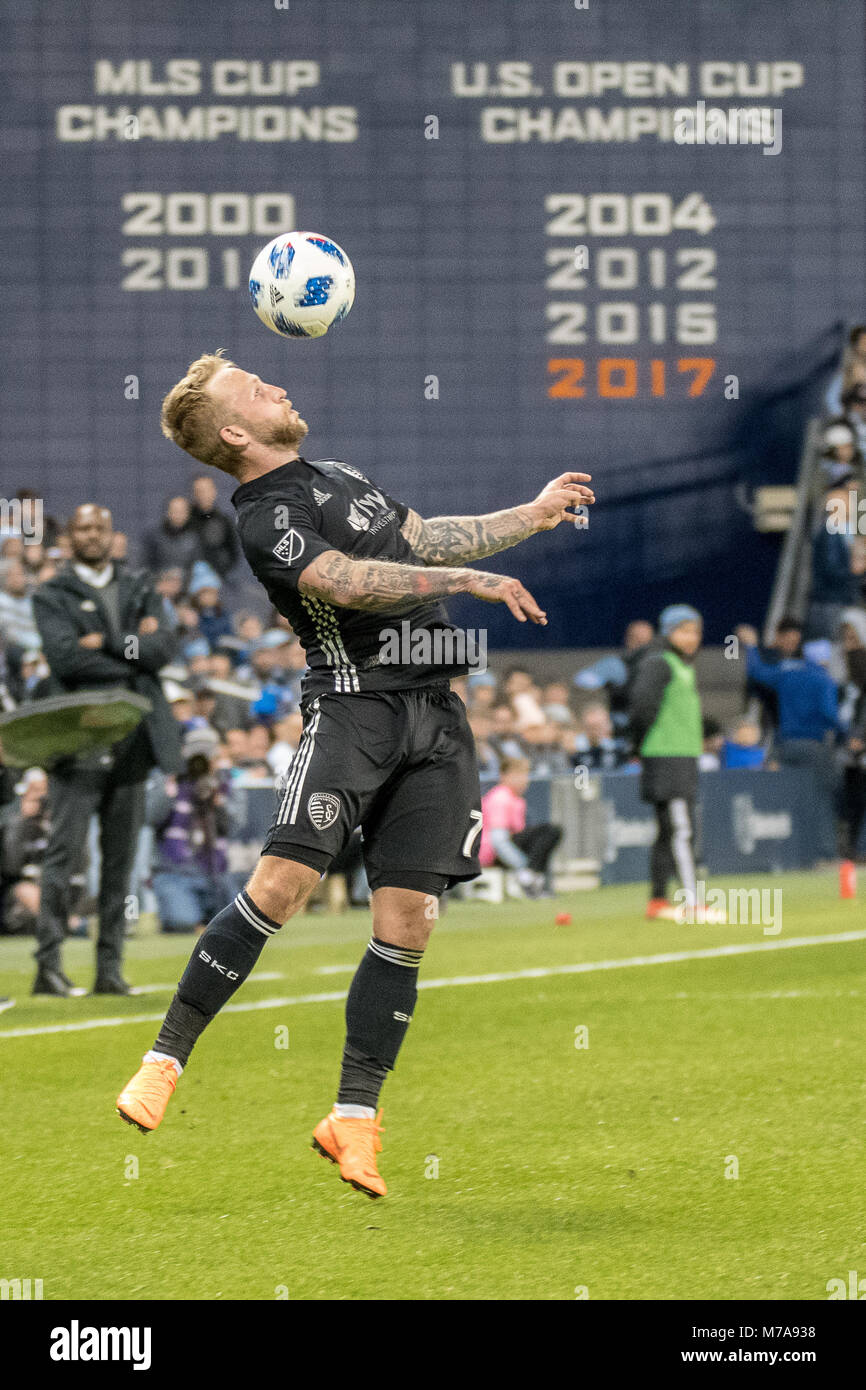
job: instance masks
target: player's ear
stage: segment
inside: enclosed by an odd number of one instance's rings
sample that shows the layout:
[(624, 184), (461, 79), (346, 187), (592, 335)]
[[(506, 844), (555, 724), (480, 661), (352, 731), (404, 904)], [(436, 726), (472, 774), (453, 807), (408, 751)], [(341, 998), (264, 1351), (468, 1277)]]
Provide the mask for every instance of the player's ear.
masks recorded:
[(249, 441), (249, 435), (242, 429), (233, 425), (228, 425), (221, 428), (219, 432), (220, 438), (227, 444), (232, 447), (237, 447), (246, 445)]

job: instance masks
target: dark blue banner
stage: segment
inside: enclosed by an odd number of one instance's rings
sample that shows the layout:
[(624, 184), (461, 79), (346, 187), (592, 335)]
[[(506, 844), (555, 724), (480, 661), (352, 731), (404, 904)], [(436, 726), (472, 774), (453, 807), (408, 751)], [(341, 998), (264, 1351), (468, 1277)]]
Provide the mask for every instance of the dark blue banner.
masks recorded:
[[(813, 776), (805, 771), (784, 770), (772, 773), (728, 770), (700, 774), (698, 851), (701, 862), (714, 874), (745, 874), (811, 868), (816, 861), (817, 815)], [(602, 883), (646, 881), (649, 875), (649, 851), (657, 833), (653, 807), (639, 799), (639, 777), (618, 774), (601, 776), (600, 805), (605, 818), (605, 845), (601, 877)]]
[[(549, 627), (529, 633), (501, 609), (484, 609), (491, 644), (604, 645), (629, 619), (683, 598), (705, 609), (711, 640), (759, 614), (777, 555), (777, 538), (756, 536), (735, 498), (738, 484), (793, 479), (804, 418), (840, 346), (840, 324), (862, 315), (864, 261), (863, 20), (861, 0), (590, 1), (439, 0), (434, 6), (395, 0), (148, 0), (83, 0), (77, 4), (9, 0), (2, 58), (6, 187), (2, 208), (4, 496), (34, 486), (59, 516), (86, 498), (110, 505), (118, 526), (135, 534), (158, 519), (167, 496), (186, 487), (194, 468), (158, 431), (159, 401), (194, 356), (217, 347), (288, 391), (311, 426), (308, 456), (345, 458), (424, 514), (477, 513), (529, 499), (554, 474), (577, 467), (592, 472), (600, 500), (584, 532), (565, 526), (493, 564), (524, 579), (550, 614)], [(347, 320), (317, 341), (283, 342), (256, 320), (245, 285), (256, 250), (291, 226), (333, 236), (354, 261), (358, 296)]]

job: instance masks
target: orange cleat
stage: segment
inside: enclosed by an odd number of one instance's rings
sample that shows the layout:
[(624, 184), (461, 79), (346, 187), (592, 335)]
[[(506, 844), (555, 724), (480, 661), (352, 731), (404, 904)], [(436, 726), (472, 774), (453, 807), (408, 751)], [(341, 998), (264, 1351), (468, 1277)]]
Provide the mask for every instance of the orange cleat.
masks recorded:
[(665, 899), (651, 899), (647, 906), (645, 916), (647, 920), (662, 919), (676, 921), (680, 920), (679, 909)]
[(702, 925), (727, 924), (727, 912), (723, 909), (697, 906), (693, 910), (693, 919), (695, 924)]
[(382, 1116), (381, 1109), (375, 1119), (362, 1117), (354, 1118), (340, 1117), (333, 1111), (317, 1125), (312, 1138), (312, 1148), (333, 1163), (339, 1165), (342, 1180), (374, 1199), (386, 1195), (387, 1187), (377, 1170), (375, 1154), (382, 1151), (380, 1120)]
[(157, 1128), (163, 1118), (168, 1101), (175, 1090), (178, 1074), (174, 1064), (170, 1059), (160, 1060), (144, 1060), (141, 1067), (117, 1098), (116, 1109), (119, 1116), (128, 1123), (134, 1125), (145, 1134)]

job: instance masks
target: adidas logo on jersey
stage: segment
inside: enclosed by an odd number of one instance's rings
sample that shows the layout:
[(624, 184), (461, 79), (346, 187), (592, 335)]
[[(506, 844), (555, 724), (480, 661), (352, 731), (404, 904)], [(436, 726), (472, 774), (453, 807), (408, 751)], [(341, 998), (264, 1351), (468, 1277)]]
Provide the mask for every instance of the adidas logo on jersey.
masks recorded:
[(321, 506), (332, 497), (331, 493), (322, 492), (317, 488), (313, 486), (313, 495), (317, 504)]

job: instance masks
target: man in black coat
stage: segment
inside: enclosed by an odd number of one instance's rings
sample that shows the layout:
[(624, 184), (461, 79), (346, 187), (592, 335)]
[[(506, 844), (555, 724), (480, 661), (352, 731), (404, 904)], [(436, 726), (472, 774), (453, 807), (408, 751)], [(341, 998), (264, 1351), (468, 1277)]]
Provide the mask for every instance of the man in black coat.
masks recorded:
[(217, 506), (217, 488), (210, 476), (200, 473), (192, 482), (193, 501), (190, 518), (190, 526), (198, 536), (204, 561), (223, 579), (240, 559), (240, 545), (234, 521)]
[(172, 658), (177, 641), (168, 626), (163, 604), (148, 575), (114, 565), (110, 558), (113, 533), (111, 512), (92, 503), (77, 507), (69, 526), (72, 560), (55, 576), (34, 593), (34, 612), (51, 674), (50, 695), (122, 686), (150, 699), (153, 708), (134, 731), (108, 751), (61, 759), (51, 770), (49, 781), (52, 828), (43, 866), (41, 902), (37, 926), (37, 974), (33, 992), (64, 996), (80, 994), (63, 973), (61, 958), (70, 874), (84, 847), (91, 815), (99, 816), (102, 860), (95, 993), (124, 994), (131, 992), (121, 975), (129, 880), (144, 814), (144, 782), (155, 763), (168, 773), (180, 769), (180, 733), (156, 675)]

